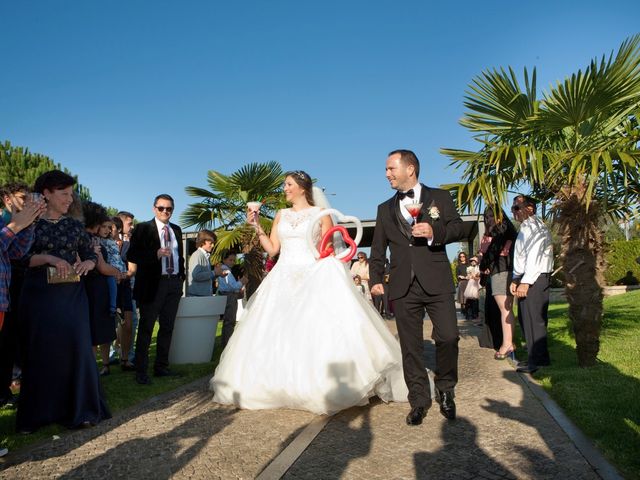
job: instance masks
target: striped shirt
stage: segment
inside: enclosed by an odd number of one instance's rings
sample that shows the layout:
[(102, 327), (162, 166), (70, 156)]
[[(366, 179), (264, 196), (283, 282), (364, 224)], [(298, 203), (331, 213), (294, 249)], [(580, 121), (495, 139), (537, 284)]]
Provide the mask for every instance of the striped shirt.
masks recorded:
[(16, 234), (5, 225), (4, 221), (0, 220), (0, 311), (5, 312), (9, 310), (10, 297), (9, 288), (11, 280), (11, 260), (16, 260), (21, 258), (29, 251), (34, 239), (34, 224)]

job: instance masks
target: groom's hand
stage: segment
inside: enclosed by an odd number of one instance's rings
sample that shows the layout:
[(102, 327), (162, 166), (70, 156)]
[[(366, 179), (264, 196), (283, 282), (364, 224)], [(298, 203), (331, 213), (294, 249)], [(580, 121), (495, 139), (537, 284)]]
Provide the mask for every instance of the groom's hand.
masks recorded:
[(382, 284), (380, 283), (372, 286), (370, 290), (371, 295), (376, 296), (383, 295), (384, 293), (384, 289)]
[(428, 223), (424, 222), (422, 223), (416, 223), (412, 228), (412, 235), (415, 237), (421, 237), (429, 239), (433, 239), (433, 231), (432, 226)]

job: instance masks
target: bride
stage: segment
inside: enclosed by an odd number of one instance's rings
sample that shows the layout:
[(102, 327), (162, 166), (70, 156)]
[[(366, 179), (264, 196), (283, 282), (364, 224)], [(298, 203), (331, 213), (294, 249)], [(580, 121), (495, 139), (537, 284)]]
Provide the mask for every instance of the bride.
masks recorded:
[[(257, 212), (249, 212), (248, 221), (256, 230), (261, 244), (270, 257), (280, 253), (279, 260), (247, 304), (234, 333), (224, 351), (210, 384), (216, 402), (251, 409), (288, 408), (305, 410), (320, 414), (331, 414), (353, 406), (366, 404), (369, 398), (376, 395), (383, 400), (406, 402), (408, 393), (402, 372), (400, 346), (376, 311), (357, 291), (350, 274), (343, 263), (331, 256), (318, 262), (307, 245), (306, 234), (310, 221), (321, 209), (313, 204), (311, 178), (304, 171), (286, 173), (284, 188), (286, 199), (291, 207), (277, 212), (270, 237), (263, 231), (258, 222)], [(325, 216), (314, 227), (314, 237), (317, 241), (332, 225), (330, 218)]]

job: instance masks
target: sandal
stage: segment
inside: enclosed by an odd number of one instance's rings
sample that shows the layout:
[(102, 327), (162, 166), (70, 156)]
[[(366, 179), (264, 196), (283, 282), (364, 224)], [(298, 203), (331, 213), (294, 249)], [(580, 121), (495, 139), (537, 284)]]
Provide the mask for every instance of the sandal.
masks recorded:
[(107, 366), (105, 366), (100, 370), (99, 374), (101, 377), (108, 376), (110, 373), (110, 368)]
[(509, 358), (513, 360), (515, 359), (514, 351), (515, 350), (511, 349), (504, 353), (500, 353), (498, 350), (494, 355), (494, 359), (497, 360), (503, 360)]

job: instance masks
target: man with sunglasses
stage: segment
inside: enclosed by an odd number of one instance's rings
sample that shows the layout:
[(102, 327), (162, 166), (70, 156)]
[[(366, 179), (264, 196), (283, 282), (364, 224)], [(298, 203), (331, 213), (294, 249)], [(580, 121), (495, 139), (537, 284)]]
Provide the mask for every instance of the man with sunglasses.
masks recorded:
[(181, 228), (169, 221), (175, 208), (173, 198), (167, 194), (161, 194), (155, 198), (153, 207), (155, 218), (149, 221), (138, 224), (133, 231), (127, 256), (128, 261), (137, 265), (136, 279), (133, 291), (133, 297), (136, 301), (140, 312), (136, 345), (135, 363), (136, 373), (135, 379), (138, 384), (146, 385), (151, 383), (148, 374), (148, 353), (154, 326), (157, 317), (159, 324), (154, 376), (171, 376), (168, 359), (174, 322), (183, 289), (185, 270)]
[(510, 286), (510, 293), (518, 298), (518, 318), (526, 340), (529, 360), (518, 365), (517, 372), (534, 373), (539, 367), (550, 365), (550, 360), (547, 344), (547, 331), (550, 277), (553, 267), (553, 250), (551, 234), (546, 226), (536, 215), (536, 202), (528, 196), (518, 194), (513, 201), (512, 212), (515, 219), (520, 222), (520, 229), (514, 245), (513, 280)]

